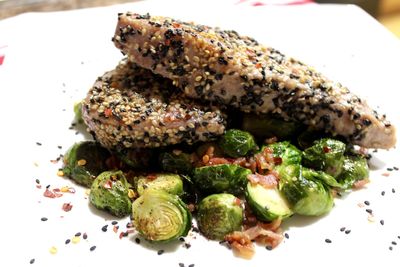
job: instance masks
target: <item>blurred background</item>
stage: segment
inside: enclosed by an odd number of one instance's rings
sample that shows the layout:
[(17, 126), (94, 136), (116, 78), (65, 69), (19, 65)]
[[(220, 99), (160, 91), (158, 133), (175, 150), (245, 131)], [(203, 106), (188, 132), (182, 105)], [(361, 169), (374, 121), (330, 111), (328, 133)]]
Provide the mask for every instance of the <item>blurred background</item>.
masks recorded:
[[(33, 11), (48, 11), (65, 10), (110, 5), (120, 3), (134, 2), (139, 0), (0, 0), (0, 19), (2, 19), (26, 12)], [(400, 38), (400, 0), (295, 0), (291, 1), (285, 0), (281, 0), (282, 3), (297, 2), (337, 3), (358, 5), (382, 23), (386, 27), (398, 37)], [(267, 2), (279, 3), (279, 0), (265, 0), (263, 1), (254, 1), (254, 3), (269, 3)], [(238, 2), (246, 2), (246, 0), (235, 0)]]

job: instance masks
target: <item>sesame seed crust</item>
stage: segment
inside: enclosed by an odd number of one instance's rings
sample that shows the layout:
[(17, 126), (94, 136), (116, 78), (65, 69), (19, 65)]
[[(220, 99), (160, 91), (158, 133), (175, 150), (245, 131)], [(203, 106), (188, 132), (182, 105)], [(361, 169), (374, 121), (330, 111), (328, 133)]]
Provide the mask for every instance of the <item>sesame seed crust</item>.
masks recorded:
[(100, 143), (107, 148), (156, 147), (171, 145), (183, 142), (190, 144), (199, 141), (206, 141), (211, 140), (224, 133), (225, 127), (225, 121), (220, 111), (197, 103), (193, 100), (183, 98), (181, 93), (173, 86), (171, 81), (154, 74), (150, 71), (139, 67), (135, 64), (123, 59), (115, 70), (110, 71), (99, 77), (88, 93), (82, 106), (83, 118), (89, 129)]
[(321, 130), (345, 137), (352, 143), (371, 148), (390, 148), (396, 144), (396, 128), (388, 122), (385, 115), (380, 115), (369, 107), (366, 102), (350, 92), (347, 88), (330, 80), (310, 67), (297, 60), (286, 56), (277, 50), (260, 44), (252, 38), (240, 35), (236, 32), (181, 21), (170, 18), (136, 14), (129, 12), (124, 14), (119, 14), (117, 27), (113, 40), (116, 46), (135, 63), (173, 81), (174, 85), (180, 88), (189, 98), (205, 99), (217, 105), (229, 105), (240, 109), (245, 112), (272, 113), (285, 119), (297, 121), (307, 125), (314, 129)]

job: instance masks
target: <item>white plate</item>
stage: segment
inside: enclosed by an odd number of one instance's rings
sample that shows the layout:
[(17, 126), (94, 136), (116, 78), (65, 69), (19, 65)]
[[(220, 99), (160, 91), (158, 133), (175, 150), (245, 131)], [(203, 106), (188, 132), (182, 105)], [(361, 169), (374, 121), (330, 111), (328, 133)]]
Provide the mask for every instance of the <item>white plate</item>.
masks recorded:
[[(133, 237), (119, 239), (119, 233), (125, 230), (128, 219), (119, 221), (120, 229), (115, 233), (111, 224), (113, 218), (90, 207), (84, 189), (56, 175), (61, 163), (51, 163), (74, 142), (85, 138), (69, 128), (73, 118), (72, 104), (82, 98), (97, 76), (114, 67), (122, 56), (113, 46), (110, 40), (116, 23), (117, 12), (131, 11), (171, 16), (236, 30), (241, 33), (250, 35), (265, 43), (314, 66), (329, 76), (340, 81), (375, 105), (380, 105), (394, 124), (399, 125), (399, 108), (397, 95), (400, 55), (400, 43), (378, 23), (361, 10), (353, 6), (325, 6), (311, 5), (296, 7), (240, 7), (212, 4), (208, 1), (164, 3), (146, 2), (102, 8), (66, 12), (23, 15), (0, 22), (0, 42), (8, 45), (4, 64), (0, 66), (1, 112), (1, 207), (2, 211), (0, 239), (2, 249), (1, 266), (27, 266), (31, 259), (35, 259), (34, 266), (139, 266), (176, 266), (180, 263), (202, 266), (269, 266), (273, 265), (322, 266), (354, 265), (369, 266), (375, 263), (382, 263), (386, 266), (399, 266), (400, 252), (400, 180), (398, 171), (388, 172), (385, 168), (400, 167), (399, 153), (397, 149), (373, 153), (371, 183), (365, 188), (335, 201), (335, 206), (331, 213), (321, 218), (294, 217), (284, 223), (284, 229), (290, 236), (273, 252), (259, 246), (254, 258), (248, 261), (234, 257), (231, 251), (215, 242), (205, 240), (197, 234), (191, 234), (187, 241), (192, 246), (188, 249), (181, 243), (154, 246), (144, 243), (136, 244)], [(47, 184), (56, 189), (66, 185), (76, 187), (76, 194), (65, 193), (61, 198), (53, 199), (42, 197)], [(75, 244), (65, 244), (65, 239), (70, 239), (78, 232), (87, 233), (87, 239)], [(74, 206), (69, 213), (61, 209), (62, 203), (70, 203)], [(368, 220), (366, 208), (373, 209), (373, 221)], [(366, 200), (371, 203), (367, 208), (358, 205)], [(57, 248), (57, 253), (53, 255), (48, 250), (53, 246)], [(36, 179), (40, 180), (42, 188), (36, 189)], [(347, 234), (339, 229), (343, 227), (352, 231)], [(165, 249), (165, 254), (157, 255), (159, 249)], [(107, 233), (100, 229), (109, 224)], [(329, 244), (325, 242), (327, 238), (333, 241)], [(91, 246), (96, 246), (95, 251), (90, 251)], [(381, 175), (390, 172), (388, 178)], [(43, 216), (48, 221), (40, 221)]]

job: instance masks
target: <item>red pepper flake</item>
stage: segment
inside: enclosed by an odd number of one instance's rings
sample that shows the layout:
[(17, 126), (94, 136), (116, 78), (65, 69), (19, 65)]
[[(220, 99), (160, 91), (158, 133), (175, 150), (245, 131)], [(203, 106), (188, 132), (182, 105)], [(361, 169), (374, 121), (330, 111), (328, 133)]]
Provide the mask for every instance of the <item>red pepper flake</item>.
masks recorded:
[(148, 174), (146, 178), (150, 180), (154, 180), (158, 177), (154, 174), (149, 174), (149, 176)]
[(118, 231), (119, 227), (116, 225), (113, 226), (113, 230), (116, 234)]
[(274, 157), (273, 160), (275, 165), (279, 165), (282, 164), (282, 158), (280, 157)]
[(257, 68), (261, 68), (262, 67), (261, 63), (257, 62), (259, 63), (256, 63), (255, 67)]
[(111, 189), (112, 187), (112, 181), (111, 180), (107, 180), (105, 184), (102, 186), (107, 189)]
[(110, 108), (108, 108), (104, 110), (104, 114), (106, 117), (110, 117), (112, 114), (112, 109)]
[(325, 153), (329, 153), (331, 150), (331, 148), (327, 146), (324, 146), (323, 149), (324, 154)]
[(38, 185), (37, 183), (36, 188), (41, 189), (42, 187), (39, 183)]
[(69, 203), (65, 203), (62, 205), (62, 209), (66, 212), (69, 212), (72, 208), (74, 206)]
[(240, 206), (241, 204), (241, 200), (240, 199), (236, 197), (234, 200), (234, 205), (236, 205)]
[(389, 175), (391, 174), (386, 172), (381, 174), (383, 175), (381, 176), (387, 177), (391, 176)]

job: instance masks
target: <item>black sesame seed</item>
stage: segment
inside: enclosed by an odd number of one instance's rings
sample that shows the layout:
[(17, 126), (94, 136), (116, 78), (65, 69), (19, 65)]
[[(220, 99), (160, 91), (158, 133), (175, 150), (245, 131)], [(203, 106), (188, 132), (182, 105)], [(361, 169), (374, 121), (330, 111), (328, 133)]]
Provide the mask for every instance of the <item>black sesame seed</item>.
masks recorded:
[(387, 171), (393, 171), (393, 168), (387, 168)]
[(272, 246), (268, 245), (265, 247), (267, 250), (272, 250)]
[(392, 189), (392, 193), (395, 193), (395, 189), (393, 187)]
[(349, 234), (351, 231), (352, 230), (347, 230), (346, 229), (345, 234)]
[(43, 143), (37, 142), (35, 143), (39, 146), (43, 145), (41, 144)]
[(36, 259), (32, 258), (29, 263), (32, 264), (36, 261), (34, 260)]
[(65, 242), (65, 244), (69, 244), (70, 243), (70, 239), (66, 239)]
[(46, 186), (46, 189), (49, 189), (50, 188), (50, 184)]
[(286, 233), (284, 235), (286, 239), (289, 239), (289, 235), (290, 234)]
[(340, 230), (341, 232), (345, 231), (346, 228), (345, 227), (341, 227)]
[(372, 214), (373, 210), (372, 212), (372, 209), (366, 209), (365, 211), (370, 214)]
[(380, 220), (380, 224), (383, 225), (384, 225), (384, 220)]
[(87, 239), (88, 236), (87, 233), (84, 233), (82, 237), (84, 238), (82, 239)]
[(157, 253), (158, 255), (162, 255), (164, 252), (164, 250), (160, 249), (162, 250), (158, 250)]
[(364, 200), (364, 204), (368, 206), (370, 205), (370, 202), (366, 200), (365, 202)]
[(42, 216), (41, 221), (47, 221), (49, 219), (47, 217), (43, 217)]
[(40, 180), (38, 179), (35, 180), (36, 184), (40, 184)]
[(325, 242), (327, 243), (331, 243), (333, 242), (329, 239), (325, 239)]
[(118, 223), (118, 221), (115, 221), (115, 220), (110, 223), (113, 225), (119, 224)]
[(186, 240), (182, 237), (180, 237), (179, 240), (180, 242), (184, 242)]
[(135, 238), (135, 242), (138, 244), (140, 244), (141, 240), (139, 238)]
[(194, 264), (189, 264), (188, 267), (194, 267), (196, 265)]
[(74, 235), (77, 237), (81, 236), (81, 232), (78, 232)]
[(397, 171), (399, 170), (399, 168), (395, 166), (392, 168)]
[(385, 195), (385, 191), (382, 191), (381, 194), (383, 197)]
[(393, 247), (391, 246), (389, 246), (389, 250), (393, 250)]
[(393, 241), (390, 243), (393, 245), (397, 245), (397, 242)]
[(90, 247), (90, 251), (94, 251), (96, 248), (95, 244), (94, 246)]
[(178, 263), (178, 266), (180, 267), (184, 267), (186, 266), (182, 263)]
[(103, 232), (107, 232), (108, 228), (108, 225), (104, 225), (101, 229)]

